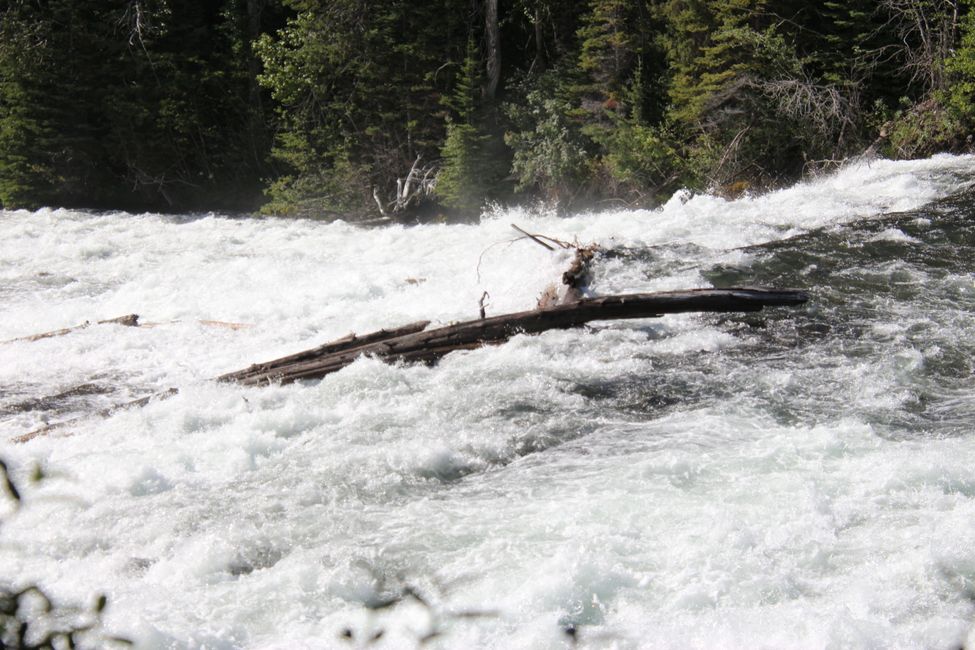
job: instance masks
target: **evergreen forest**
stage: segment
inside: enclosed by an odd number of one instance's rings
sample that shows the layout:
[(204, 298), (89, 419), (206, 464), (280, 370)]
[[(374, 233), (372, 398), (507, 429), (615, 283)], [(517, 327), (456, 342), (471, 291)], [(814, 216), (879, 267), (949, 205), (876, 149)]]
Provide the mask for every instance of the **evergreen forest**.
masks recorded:
[(362, 220), (473, 218), (486, 203), (545, 202), (565, 210), (654, 205), (681, 187), (732, 196), (777, 187), (865, 154), (904, 158), (970, 150), (975, 115), (975, 0), (209, 0), (0, 0), (0, 205), (8, 209), (46, 206), (174, 212), (215, 210)]

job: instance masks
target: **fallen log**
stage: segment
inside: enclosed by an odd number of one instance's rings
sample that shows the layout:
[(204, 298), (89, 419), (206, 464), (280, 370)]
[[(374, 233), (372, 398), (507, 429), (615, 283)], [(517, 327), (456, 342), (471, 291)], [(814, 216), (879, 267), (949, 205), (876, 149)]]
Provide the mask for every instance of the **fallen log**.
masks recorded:
[[(101, 417), (106, 418), (116, 413), (131, 408), (147, 406), (154, 399), (165, 399), (179, 393), (178, 388), (170, 388), (165, 390), (127, 402), (98, 410), (95, 414)], [(81, 420), (87, 416), (81, 416), (50, 424), (46, 424), (42, 427), (13, 438), (11, 441), (15, 443), (25, 443), (37, 437), (41, 437)]]
[[(230, 381), (245, 384), (261, 383), (252, 379), (277, 372), (279, 368), (322, 356), (421, 331), (428, 325), (430, 321), (418, 321), (398, 328), (382, 330), (359, 336), (353, 333), (329, 343), (266, 363), (254, 364), (242, 370), (225, 374), (214, 379), (224, 383)], [(161, 400), (178, 394), (178, 388), (171, 388), (97, 411), (96, 416), (108, 417), (117, 412), (130, 408), (142, 407), (157, 399)], [(67, 426), (83, 418), (71, 418), (63, 421), (49, 424), (11, 439), (16, 443), (24, 443)]]
[(263, 363), (254, 364), (242, 370), (229, 373), (217, 377), (216, 381), (232, 381), (243, 382), (252, 377), (258, 377), (275, 373), (281, 368), (348, 350), (422, 331), (429, 325), (430, 321), (418, 321), (398, 328), (381, 330), (360, 336), (353, 333), (317, 347), (271, 361)]
[(563, 329), (601, 320), (653, 318), (668, 314), (694, 312), (755, 312), (767, 306), (793, 306), (807, 302), (808, 296), (802, 291), (747, 288), (703, 289), (668, 292), (605, 296), (531, 310), (469, 321), (427, 330), (418, 323), (395, 330), (385, 330), (361, 337), (349, 337), (312, 349), (222, 375), (216, 380), (232, 381), (245, 385), (283, 383), (320, 378), (345, 367), (364, 355), (374, 356), (383, 360), (432, 363), (453, 351), (472, 349), (484, 345), (500, 343), (517, 334), (533, 334), (552, 329)]
[[(75, 331), (88, 328), (93, 324), (89, 321), (86, 321), (79, 325), (13, 339), (2, 341), (1, 343), (5, 344), (17, 342), (30, 342), (65, 335)], [(139, 327), (139, 316), (136, 314), (129, 314), (111, 319), (97, 321), (95, 325), (110, 324), (117, 324), (130, 327)]]
[[(605, 296), (531, 310), (458, 323), (428, 330), (429, 321), (420, 321), (397, 328), (385, 329), (359, 336), (352, 334), (317, 347), (218, 376), (214, 380), (252, 386), (318, 379), (348, 366), (364, 354), (392, 362), (432, 363), (452, 352), (501, 343), (518, 334), (533, 334), (553, 329), (564, 329), (602, 320), (654, 318), (669, 314), (695, 312), (756, 312), (770, 306), (795, 306), (807, 302), (809, 296), (803, 291), (753, 288), (731, 288), (727, 289), (707, 289)], [(144, 406), (154, 399), (164, 399), (178, 393), (178, 388), (170, 389), (102, 410), (98, 414), (104, 417), (127, 408)], [(11, 441), (22, 443), (72, 424), (80, 417), (45, 426), (17, 437)]]

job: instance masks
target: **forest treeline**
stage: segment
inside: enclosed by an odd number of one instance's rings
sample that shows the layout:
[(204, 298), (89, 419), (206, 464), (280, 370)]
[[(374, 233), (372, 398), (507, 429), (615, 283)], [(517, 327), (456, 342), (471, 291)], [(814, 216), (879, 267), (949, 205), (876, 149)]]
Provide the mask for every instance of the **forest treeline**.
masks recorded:
[(898, 159), (968, 149), (975, 119), (975, 0), (432, 0), (0, 0), (0, 204), (7, 208), (48, 205), (139, 210), (262, 210), (267, 213), (362, 219), (473, 216), (484, 203), (545, 200), (567, 209), (614, 205), (651, 205), (681, 186), (733, 194), (776, 186), (829, 167), (867, 150)]

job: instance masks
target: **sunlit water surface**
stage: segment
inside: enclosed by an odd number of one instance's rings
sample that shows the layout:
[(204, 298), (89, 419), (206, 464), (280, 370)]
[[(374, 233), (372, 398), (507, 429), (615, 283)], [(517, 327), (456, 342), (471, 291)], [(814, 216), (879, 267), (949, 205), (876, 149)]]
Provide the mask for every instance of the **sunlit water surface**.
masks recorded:
[[(582, 214), (567, 218), (523, 210), (489, 211), (477, 225), (433, 225), (362, 230), (347, 224), (202, 216), (0, 212), (0, 341), (135, 312), (152, 328), (96, 325), (56, 338), (0, 343), (0, 452), (24, 490), (24, 508), (0, 505), (0, 579), (41, 584), (63, 602), (88, 603), (102, 591), (109, 596), (106, 627), (146, 648), (351, 648), (383, 631), (373, 646), (468, 648), (692, 648), (952, 648), (964, 642), (975, 619), (975, 271), (975, 158), (942, 156), (928, 161), (861, 165), (772, 194), (733, 201), (682, 192), (658, 210)], [(688, 315), (516, 337), (503, 346), (449, 355), (437, 367), (389, 366), (368, 358), (320, 381), (255, 389), (214, 383), (210, 377), (342, 336), (425, 319), (441, 324), (475, 317), (484, 291), (489, 315), (530, 308), (571, 258), (516, 238), (511, 222), (535, 232), (602, 246), (592, 287), (597, 294), (748, 285), (803, 288), (812, 295), (809, 305), (746, 315)], [(101, 418), (97, 410), (171, 387), (179, 395)], [(11, 440), (44, 424), (82, 416), (70, 426), (21, 445)], [(26, 478), (37, 464), (50, 476), (36, 485)], [(377, 610), (410, 588), (420, 595)]]

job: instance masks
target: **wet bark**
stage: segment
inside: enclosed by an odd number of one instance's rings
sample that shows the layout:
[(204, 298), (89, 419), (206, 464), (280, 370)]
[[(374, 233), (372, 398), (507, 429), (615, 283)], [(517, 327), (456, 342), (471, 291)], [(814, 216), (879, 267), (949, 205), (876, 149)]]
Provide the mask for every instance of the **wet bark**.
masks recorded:
[(410, 334), (422, 331), (429, 325), (430, 321), (418, 321), (398, 328), (381, 330), (360, 336), (353, 333), (344, 337), (317, 347), (271, 361), (263, 363), (254, 364), (245, 369), (225, 374), (217, 377), (217, 381), (232, 381), (243, 382), (252, 377), (260, 377), (276, 373), (282, 368), (369, 345)]
[(807, 301), (807, 295), (800, 291), (735, 288), (731, 289), (703, 289), (658, 293), (605, 296), (537, 309), (459, 323), (429, 330), (415, 330), (419, 323), (401, 329), (414, 331), (385, 330), (359, 338), (349, 337), (317, 348), (220, 376), (218, 381), (235, 381), (244, 385), (258, 385), (320, 378), (342, 369), (364, 355), (392, 361), (433, 363), (450, 352), (504, 342), (514, 335), (539, 333), (547, 330), (576, 327), (593, 321), (660, 317), (665, 314), (696, 312), (753, 312), (768, 306), (795, 306)]

